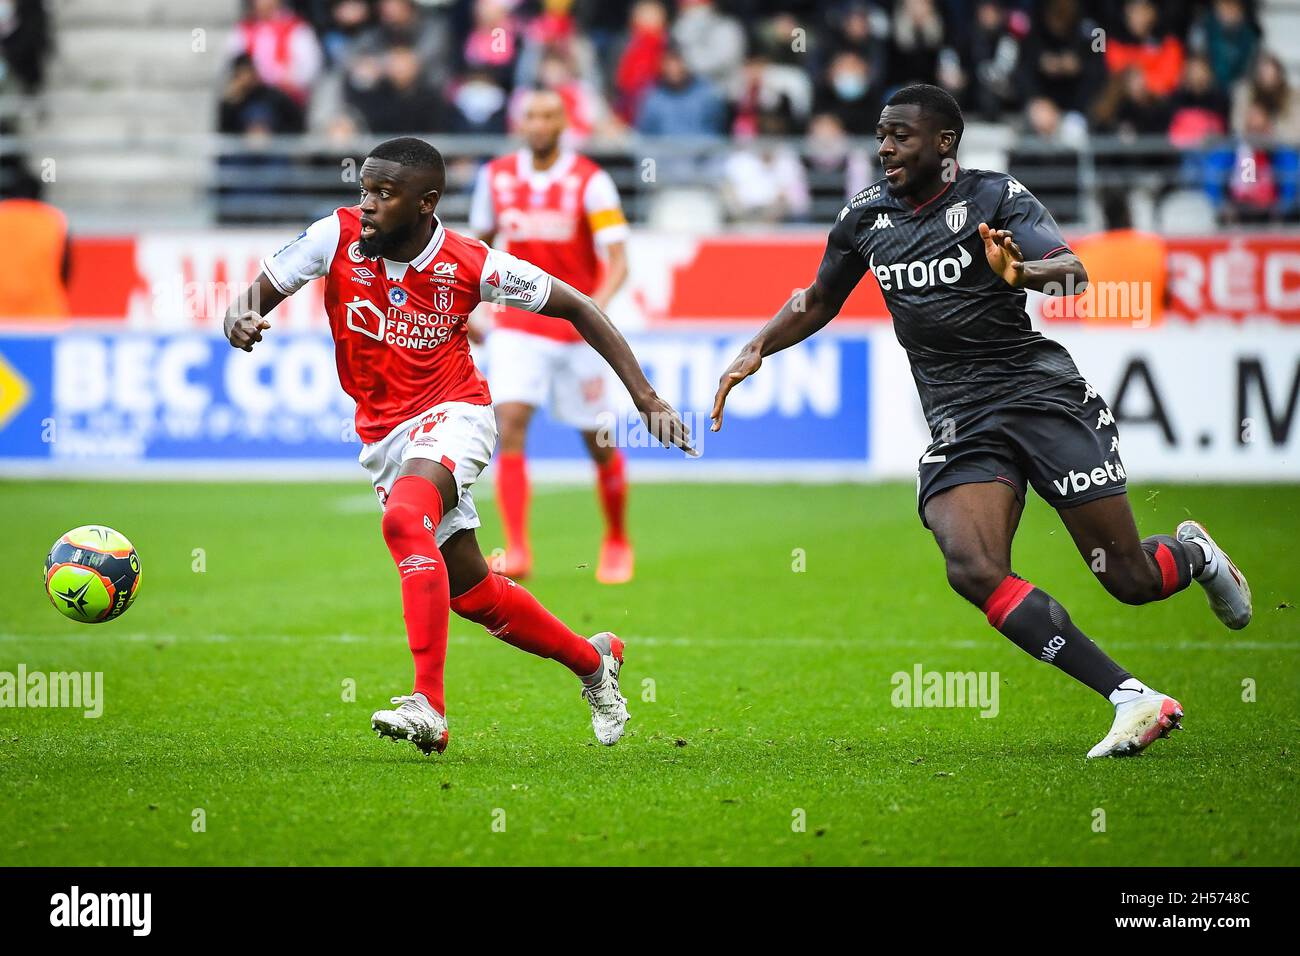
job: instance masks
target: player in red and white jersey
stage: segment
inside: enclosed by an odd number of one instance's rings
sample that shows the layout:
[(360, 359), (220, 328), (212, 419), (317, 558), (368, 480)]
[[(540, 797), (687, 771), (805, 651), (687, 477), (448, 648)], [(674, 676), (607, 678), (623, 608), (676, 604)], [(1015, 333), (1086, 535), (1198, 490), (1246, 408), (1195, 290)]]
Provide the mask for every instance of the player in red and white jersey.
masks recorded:
[[(602, 583), (621, 583), (633, 577), (633, 554), (625, 523), (627, 488), (624, 458), (619, 448), (598, 439), (599, 416), (610, 408), (603, 363), (570, 324), (515, 307), (495, 314), (495, 327), (488, 340), (489, 368), (495, 396), (502, 448), (497, 461), (497, 500), (506, 534), (505, 573), (518, 577), (532, 567), (527, 518), (529, 493), (525, 454), (527, 429), (537, 407), (546, 406), (553, 419), (578, 429), (596, 465), (598, 492), (606, 524), (596, 575)], [(565, 103), (555, 91), (541, 90), (528, 93), (520, 126), (528, 147), (489, 162), (479, 172), (471, 200), (470, 229), (479, 237), (529, 261), (590, 296), (603, 311), (627, 278), (627, 226), (612, 178), (594, 162), (560, 146), (566, 123)]]
[(443, 677), (450, 610), (518, 648), (562, 663), (582, 679), (597, 739), (608, 746), (620, 739), (628, 714), (617, 684), (624, 645), (608, 631), (584, 640), (547, 611), (526, 589), (488, 568), (473, 533), (480, 524), (469, 489), (491, 457), (498, 435), (488, 386), (471, 361), (466, 329), (469, 314), (484, 300), (569, 322), (610, 365), (630, 392), (650, 431), (664, 444), (689, 449), (689, 434), (675, 411), (657, 396), (623, 338), (589, 298), (532, 264), (445, 228), (434, 213), (445, 184), (445, 166), (437, 149), (417, 139), (401, 138), (379, 145), (361, 168), (361, 202), (320, 220), (262, 263), (261, 274), (226, 313), (225, 329), (232, 346), (251, 351), (272, 325), (264, 316), (314, 278), (325, 279), (324, 297), (342, 387), (356, 402), (355, 428), (363, 444), (360, 456), (383, 506), (382, 532), (399, 572), (406, 630), (416, 669), (413, 693), (393, 698), (396, 709), (375, 712), (371, 725), (382, 736), (411, 740), (426, 753), (444, 750), (448, 738)]

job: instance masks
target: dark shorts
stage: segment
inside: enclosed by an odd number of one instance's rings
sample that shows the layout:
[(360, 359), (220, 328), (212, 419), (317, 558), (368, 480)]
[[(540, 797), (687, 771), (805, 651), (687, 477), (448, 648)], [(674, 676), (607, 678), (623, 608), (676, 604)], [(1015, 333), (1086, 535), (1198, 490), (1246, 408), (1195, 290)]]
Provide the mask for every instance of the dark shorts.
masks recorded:
[(918, 509), (924, 525), (926, 501), (937, 493), (961, 484), (1000, 481), (1013, 488), (1022, 502), (1028, 485), (1053, 508), (1067, 508), (1126, 491), (1126, 475), (1118, 450), (1118, 431), (1108, 404), (1083, 379), (1046, 388), (990, 408), (982, 414), (939, 434), (920, 460), (918, 471)]

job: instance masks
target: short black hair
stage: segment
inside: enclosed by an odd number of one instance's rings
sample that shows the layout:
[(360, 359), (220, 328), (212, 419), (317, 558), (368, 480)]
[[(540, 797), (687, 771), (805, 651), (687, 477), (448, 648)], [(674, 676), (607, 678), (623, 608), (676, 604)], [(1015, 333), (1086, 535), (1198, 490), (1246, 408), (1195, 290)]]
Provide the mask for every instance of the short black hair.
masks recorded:
[(393, 162), (406, 167), (411, 167), (429, 171), (434, 179), (436, 188), (440, 193), (444, 192), (446, 176), (444, 159), (440, 151), (430, 144), (416, 137), (400, 137), (382, 142), (369, 152), (369, 157)]
[(952, 95), (941, 87), (930, 84), (920, 83), (902, 87), (893, 94), (887, 102), (887, 106), (916, 105), (920, 107), (923, 114), (931, 115), (940, 120), (940, 129), (953, 129), (956, 133), (955, 144), (959, 144), (964, 130), (964, 122), (960, 107)]

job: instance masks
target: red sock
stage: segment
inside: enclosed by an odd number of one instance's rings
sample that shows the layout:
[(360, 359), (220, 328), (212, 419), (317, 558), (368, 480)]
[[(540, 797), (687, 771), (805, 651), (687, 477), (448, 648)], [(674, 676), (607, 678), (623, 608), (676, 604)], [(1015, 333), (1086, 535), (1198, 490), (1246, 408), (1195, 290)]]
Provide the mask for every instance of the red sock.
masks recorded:
[(576, 634), (538, 602), (534, 596), (519, 584), (495, 572), (489, 572), (486, 578), (468, 591), (451, 600), (451, 607), (458, 615), (482, 625), (495, 636), (516, 647), (538, 656), (559, 661), (580, 677), (591, 675), (600, 668), (600, 653), (586, 640)]
[(444, 671), (448, 637), (450, 597), (447, 571), (433, 534), (442, 516), (442, 502), (436, 487), (425, 478), (407, 475), (395, 482), (388, 496), (382, 521), (383, 534), (401, 575), (402, 602), (408, 640), (415, 667), (414, 691), (425, 695), (434, 708), (445, 716)]
[(529, 489), (525, 455), (521, 452), (508, 452), (497, 456), (497, 498), (506, 536), (507, 549), (528, 551), (529, 547), (527, 527), (528, 519)]
[(625, 521), (627, 494), (627, 485), (625, 469), (625, 459), (620, 449), (614, 449), (606, 461), (597, 465), (597, 487), (606, 522), (608, 538), (624, 540), (626, 536)]

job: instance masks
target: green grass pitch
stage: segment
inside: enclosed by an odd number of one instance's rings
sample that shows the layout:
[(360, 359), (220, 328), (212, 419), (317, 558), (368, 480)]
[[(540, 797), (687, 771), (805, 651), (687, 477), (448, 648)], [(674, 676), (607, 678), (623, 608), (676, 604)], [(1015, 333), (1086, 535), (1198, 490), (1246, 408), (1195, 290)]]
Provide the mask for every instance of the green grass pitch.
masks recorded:
[[(1087, 762), (1083, 754), (1109, 727), (1110, 709), (1090, 692), (1015, 648), (946, 588), (937, 549), (917, 520), (910, 486), (634, 486), (631, 502), (639, 575), (628, 587), (598, 587), (592, 577), (599, 517), (590, 488), (543, 489), (534, 500), (536, 573), (528, 587), (580, 632), (614, 629), (629, 642), (623, 682), (634, 720), (617, 748), (596, 746), (577, 681), (557, 664), (532, 658), (453, 617), (447, 677), (452, 745), (440, 759), (372, 736), (368, 714), (410, 686), (397, 583), (365, 480), (347, 484), (0, 483), (0, 671), (103, 671), (105, 712), (98, 720), (64, 709), (0, 709), (0, 864), (934, 864), (1235, 865), (1300, 863), (1295, 793), (1300, 703), (1299, 486), (1133, 487), (1131, 494), (1142, 532), (1170, 531), (1187, 514), (1201, 517), (1251, 578), (1257, 617), (1239, 634), (1218, 625), (1197, 587), (1164, 603), (1133, 609), (1112, 601), (1090, 575), (1052, 511), (1032, 501), (1016, 544), (1016, 569), (1058, 597), (1079, 625), (1139, 677), (1183, 700), (1186, 730), (1134, 760)], [(140, 551), (145, 575), (136, 605), (120, 620), (93, 628), (67, 622), (47, 604), (39, 580), (44, 552), (63, 530), (95, 521), (125, 532)], [(894, 708), (890, 675), (920, 665), (928, 671), (998, 671), (999, 714), (986, 720), (971, 708)], [(491, 502), (483, 499), (485, 548), (501, 540)]]

